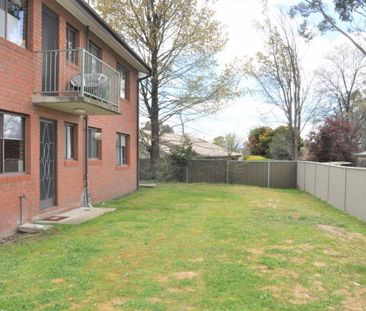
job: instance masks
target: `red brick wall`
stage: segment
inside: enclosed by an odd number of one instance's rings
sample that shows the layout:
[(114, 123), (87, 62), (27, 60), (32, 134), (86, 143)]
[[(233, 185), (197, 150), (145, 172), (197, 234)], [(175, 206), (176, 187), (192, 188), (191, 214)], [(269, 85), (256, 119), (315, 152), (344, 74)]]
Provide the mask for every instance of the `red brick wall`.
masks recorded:
[[(42, 214), (79, 207), (83, 188), (84, 127), (82, 117), (75, 115), (63, 113), (39, 107), (32, 104), (31, 99), (35, 85), (35, 66), (33, 50), (41, 50), (41, 30), (42, 2), (59, 15), (59, 49), (66, 48), (66, 23), (70, 24), (79, 31), (79, 39), (80, 47), (86, 47), (86, 26), (81, 24), (70, 14), (54, 1), (48, 0), (30, 0), (28, 49), (21, 48), (12, 43), (0, 38), (0, 111), (7, 111), (26, 115), (26, 173), (16, 175), (0, 174), (0, 236), (15, 230), (20, 221), (20, 196), (24, 194), (25, 198), (23, 206), (24, 221), (28, 221)], [(137, 138), (136, 95), (137, 72), (126, 63), (97, 37), (91, 33), (90, 38), (102, 48), (102, 57), (105, 62), (115, 68), (117, 61), (124, 63), (130, 71), (129, 101), (121, 100), (120, 104), (122, 115), (110, 116), (91, 116), (88, 125), (102, 129), (102, 156), (100, 160), (89, 160), (89, 171), (91, 195), (94, 202), (102, 201), (121, 196), (136, 189), (136, 142)], [(39, 151), (40, 121), (41, 117), (56, 121), (57, 127), (57, 207), (40, 210), (39, 167)], [(77, 160), (64, 160), (64, 122), (69, 122), (77, 125)], [(117, 132), (130, 135), (129, 165), (122, 167), (116, 167), (115, 136)]]

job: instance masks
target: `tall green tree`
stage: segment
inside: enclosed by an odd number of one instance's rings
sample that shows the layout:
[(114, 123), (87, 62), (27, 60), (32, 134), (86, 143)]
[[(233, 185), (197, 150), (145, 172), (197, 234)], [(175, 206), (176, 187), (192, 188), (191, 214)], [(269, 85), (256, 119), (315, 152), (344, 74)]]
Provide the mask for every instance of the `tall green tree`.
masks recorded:
[(270, 149), (269, 151), (271, 141), (274, 134), (273, 130), (269, 127), (263, 126), (262, 127), (258, 127), (254, 128), (251, 130), (248, 138), (248, 142), (247, 144), (249, 148), (252, 155), (258, 155), (266, 157), (270, 157)]
[[(328, 31), (337, 31), (350, 41), (351, 43), (365, 55), (366, 55), (365, 40), (362, 36), (354, 36), (350, 33), (363, 33), (366, 29), (366, 2), (363, 0), (332, 0), (332, 5), (328, 5), (328, 1), (322, 0), (303, 0), (291, 8), (290, 13), (292, 17), (300, 15), (304, 18), (300, 28), (301, 34), (308, 39), (312, 39), (315, 34), (313, 25), (320, 33), (324, 33)], [(311, 22), (311, 21), (316, 19), (317, 23)]]
[(216, 61), (216, 55), (223, 50), (227, 40), (220, 24), (214, 17), (214, 12), (210, 7), (208, 1), (190, 0), (94, 0), (96, 8), (102, 15), (125, 39), (129, 44), (136, 48), (141, 57), (149, 64), (152, 70), (151, 77), (141, 84), (141, 94), (142, 102), (141, 113), (151, 121), (151, 145), (149, 149), (153, 173), (155, 165), (159, 158), (161, 125), (178, 115), (185, 115), (186, 119), (196, 119), (200, 116), (217, 111), (230, 98), (236, 96), (237, 76), (233, 71), (233, 67), (228, 66), (222, 71)]

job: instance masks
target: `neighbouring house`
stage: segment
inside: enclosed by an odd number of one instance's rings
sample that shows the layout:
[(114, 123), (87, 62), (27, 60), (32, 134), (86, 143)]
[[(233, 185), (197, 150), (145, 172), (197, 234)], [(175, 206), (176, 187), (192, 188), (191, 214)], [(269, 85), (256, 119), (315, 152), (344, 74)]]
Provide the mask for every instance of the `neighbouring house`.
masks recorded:
[[(188, 135), (190, 143), (192, 144), (192, 148), (196, 153), (198, 158), (207, 159), (224, 159), (239, 160), (242, 156), (242, 154), (238, 152), (232, 152), (229, 156), (227, 149), (226, 149), (202, 139), (194, 137), (195, 136)], [(172, 148), (182, 145), (184, 141), (184, 136), (182, 135), (170, 133), (166, 133), (161, 136), (160, 141), (161, 145), (160, 149), (161, 157), (163, 157), (171, 152)], [(146, 142), (142, 141), (143, 137), (148, 140), (151, 132), (144, 131), (145, 135), (141, 135), (140, 146), (140, 159), (149, 159), (149, 154), (146, 148)]]
[(145, 78), (151, 70), (122, 39), (117, 33), (112, 30), (84, 0), (0, 0), (0, 237), (12, 233), (20, 223), (37, 219), (62, 211), (89, 205), (91, 201), (96, 202), (114, 198), (136, 190), (138, 182), (138, 109), (137, 86), (139, 77)]
[(362, 152), (353, 154), (354, 158), (355, 158), (355, 162), (358, 167), (366, 167), (366, 151)]

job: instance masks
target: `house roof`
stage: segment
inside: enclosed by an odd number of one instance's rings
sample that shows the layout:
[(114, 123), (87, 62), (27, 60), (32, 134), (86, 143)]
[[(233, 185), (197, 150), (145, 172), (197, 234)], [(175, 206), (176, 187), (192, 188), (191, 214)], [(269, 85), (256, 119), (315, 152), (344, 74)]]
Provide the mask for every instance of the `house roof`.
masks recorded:
[(90, 30), (101, 38), (108, 45), (137, 70), (147, 74), (151, 72), (150, 68), (124, 40), (118, 33), (111, 28), (89, 4), (84, 0), (55, 0), (59, 3), (68, 11), (84, 24), (89, 26)]
[[(228, 157), (228, 153), (226, 149), (209, 142), (199, 138), (194, 137), (189, 135), (190, 142), (192, 143), (192, 149), (197, 153), (199, 157), (212, 158), (224, 158)], [(183, 135), (166, 133), (161, 136), (161, 151), (165, 153), (170, 153), (170, 149), (177, 146), (181, 145), (183, 143), (184, 139)], [(238, 158), (242, 156), (240, 152), (232, 152), (231, 157)], [(145, 131), (148, 135), (151, 133)]]

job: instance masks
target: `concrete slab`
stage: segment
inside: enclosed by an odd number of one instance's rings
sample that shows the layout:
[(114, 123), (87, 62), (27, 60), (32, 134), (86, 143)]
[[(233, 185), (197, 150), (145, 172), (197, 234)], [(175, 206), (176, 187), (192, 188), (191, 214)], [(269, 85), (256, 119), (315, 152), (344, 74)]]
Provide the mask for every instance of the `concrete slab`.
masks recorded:
[(43, 219), (36, 221), (35, 222), (35, 223), (40, 224), (62, 224), (77, 225), (81, 223), (85, 222), (98, 217), (104, 214), (115, 211), (115, 208), (80, 208), (73, 210), (63, 213), (55, 215), (53, 215), (60, 218), (60, 220), (54, 221)]
[(143, 183), (139, 184), (140, 188), (155, 188), (157, 185), (154, 183)]
[(20, 226), (19, 225), (18, 231), (24, 233), (29, 233), (33, 234), (38, 233), (42, 233), (46, 231), (51, 229), (53, 227), (52, 225), (38, 224), (27, 223)]

